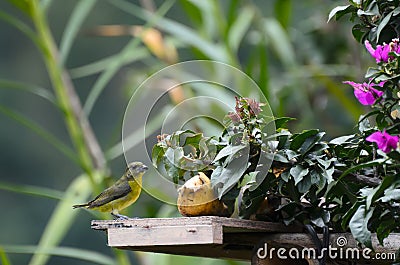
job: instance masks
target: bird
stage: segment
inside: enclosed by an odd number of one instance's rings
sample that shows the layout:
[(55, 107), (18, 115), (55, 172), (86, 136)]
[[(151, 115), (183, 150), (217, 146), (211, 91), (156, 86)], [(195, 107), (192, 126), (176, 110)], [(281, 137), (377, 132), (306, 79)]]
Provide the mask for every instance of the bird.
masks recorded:
[(141, 162), (130, 162), (123, 176), (111, 186), (102, 192), (92, 200), (86, 203), (71, 206), (75, 209), (78, 208), (84, 208), (93, 210), (97, 210), (101, 212), (109, 212), (114, 218), (119, 219), (129, 219), (129, 217), (119, 214), (119, 211), (129, 206), (135, 202), (138, 198), (141, 192), (142, 186), (142, 177), (148, 168), (148, 167)]

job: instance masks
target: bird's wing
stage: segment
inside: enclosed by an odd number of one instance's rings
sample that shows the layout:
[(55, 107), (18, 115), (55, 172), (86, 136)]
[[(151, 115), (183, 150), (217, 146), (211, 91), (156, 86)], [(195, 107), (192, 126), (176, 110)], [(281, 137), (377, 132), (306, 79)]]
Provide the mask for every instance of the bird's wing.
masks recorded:
[(88, 208), (92, 208), (101, 206), (120, 198), (126, 195), (131, 191), (131, 188), (126, 180), (123, 182), (118, 183), (118, 182), (114, 185), (108, 188), (101, 193), (94, 199), (88, 203)]

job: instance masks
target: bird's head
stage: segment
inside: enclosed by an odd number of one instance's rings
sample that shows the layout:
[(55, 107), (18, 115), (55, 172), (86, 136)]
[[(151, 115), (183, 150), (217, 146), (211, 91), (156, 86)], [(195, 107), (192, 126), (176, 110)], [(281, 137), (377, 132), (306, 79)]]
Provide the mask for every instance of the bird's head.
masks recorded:
[(149, 168), (141, 162), (132, 162), (128, 164), (127, 169), (127, 174), (128, 180), (132, 180), (137, 177), (142, 176), (144, 172)]

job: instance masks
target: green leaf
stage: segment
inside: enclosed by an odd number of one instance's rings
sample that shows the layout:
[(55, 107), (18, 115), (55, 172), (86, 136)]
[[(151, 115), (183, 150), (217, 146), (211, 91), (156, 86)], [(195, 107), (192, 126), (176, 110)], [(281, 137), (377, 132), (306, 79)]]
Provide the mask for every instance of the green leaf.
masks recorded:
[(365, 73), (365, 78), (371, 78), (381, 74), (382, 73), (380, 69), (375, 68), (371, 67), (370, 66), (367, 70), (366, 75)]
[(37, 196), (53, 199), (61, 200), (65, 194), (61, 191), (60, 191), (43, 187), (40, 187), (28, 185), (23, 185), (15, 184), (4, 182), (0, 182), (0, 189), (14, 192), (19, 193)]
[(290, 149), (295, 150), (296, 150), (300, 149), (307, 139), (318, 134), (319, 131), (314, 129), (315, 130), (308, 130), (301, 132), (303, 133), (293, 135), (293, 139), (290, 146)]
[(214, 159), (213, 163), (227, 156), (229, 156), (233, 157), (240, 151), (249, 146), (247, 145), (239, 145), (235, 146), (229, 145), (220, 150)]
[(393, 14), (393, 11), (391, 12), (385, 16), (379, 24), (379, 26), (378, 26), (376, 34), (377, 34), (376, 41), (379, 42), (380, 33), (382, 32), (382, 31), (386, 26), (390, 20)]
[(351, 135), (343, 136), (332, 139), (329, 143), (330, 144), (337, 145), (341, 145), (345, 143), (349, 140), (355, 137), (355, 135), (353, 134)]
[(372, 216), (374, 210), (372, 207), (368, 212), (365, 205), (361, 205), (357, 210), (351, 219), (349, 223), (349, 227), (354, 238), (359, 242), (363, 244), (367, 247), (372, 249), (371, 234), (371, 233), (368, 229), (368, 223), (370, 219)]
[(354, 214), (361, 205), (361, 203), (360, 201), (356, 201), (351, 207), (343, 216), (341, 219), (341, 226), (343, 230), (347, 230), (347, 226), (349, 221), (354, 215)]
[(363, 163), (357, 165), (346, 170), (339, 176), (338, 180), (340, 180), (347, 175), (355, 171), (365, 168), (373, 167), (374, 166), (379, 165), (386, 161), (387, 160), (383, 158), (381, 159), (377, 159)]
[(64, 65), (69, 53), (73, 43), (84, 21), (87, 17), (89, 13), (97, 2), (97, 0), (80, 0), (76, 5), (70, 17), (64, 30), (60, 45), (60, 61), (61, 65)]
[(278, 129), (286, 127), (287, 123), (290, 121), (296, 120), (295, 118), (285, 117), (279, 117), (281, 118), (277, 118), (274, 120), (276, 129)]
[(196, 133), (198, 134), (191, 135), (186, 137), (185, 141), (183, 145), (184, 146), (191, 145), (196, 148), (199, 148), (199, 144), (202, 138), (203, 138), (203, 134), (201, 133)]
[(162, 160), (163, 157), (165, 153), (163, 148), (157, 144), (153, 146), (152, 153), (152, 161), (153, 165), (157, 168), (159, 164)]
[(305, 176), (309, 173), (309, 169), (307, 168), (303, 168), (303, 167), (299, 165), (295, 165), (297, 166), (291, 168), (290, 171), (291, 176), (293, 176), (295, 183), (296, 186), (300, 181), (302, 181), (304, 177)]
[(341, 16), (346, 13), (350, 12), (349, 7), (351, 7), (351, 5), (346, 5), (342, 6), (338, 6), (331, 10), (328, 16), (328, 18), (327, 22), (328, 22), (333, 18), (331, 17), (337, 16), (336, 19), (338, 19), (338, 15), (340, 14)]
[(388, 237), (388, 235), (393, 231), (391, 230), (397, 226), (397, 225), (394, 218), (392, 218), (388, 220), (384, 220), (380, 222), (378, 227), (376, 231), (377, 237), (379, 241), (379, 242), (383, 247), (384, 243), (383, 240)]
[(389, 189), (384, 191), (384, 196), (380, 198), (379, 197), (379, 201), (384, 202), (396, 201), (400, 200), (400, 189), (398, 188), (396, 189)]
[(396, 179), (396, 177), (392, 175), (390, 176), (386, 176), (382, 181), (379, 186), (375, 187), (368, 195), (366, 199), (366, 208), (368, 211), (373, 202), (383, 194), (393, 183)]
[(333, 167), (329, 169), (324, 169), (322, 170), (322, 174), (326, 180), (329, 185), (332, 181), (333, 182), (334, 167)]
[[(324, 132), (319, 132), (317, 135), (310, 137), (304, 141), (304, 142), (301, 147), (299, 151), (303, 154), (305, 154), (311, 150), (322, 138), (325, 134)], [(322, 149), (325, 149), (323, 146)]]
[(70, 247), (57, 247), (41, 248), (41, 250), (38, 246), (26, 245), (6, 245), (2, 247), (6, 253), (26, 254), (39, 253), (42, 255), (52, 255), (56, 256), (65, 257), (86, 261), (98, 264), (109, 265), (115, 265), (115, 261), (111, 258), (101, 253), (88, 250), (84, 250)]
[(311, 178), (311, 176), (310, 175), (306, 175), (306, 176), (302, 178), (302, 179), (297, 185), (298, 191), (303, 194), (309, 191), (312, 185)]
[[(248, 155), (243, 155), (234, 159), (226, 166), (219, 170), (218, 174), (213, 172), (211, 179), (212, 186), (217, 190), (219, 199), (233, 187), (238, 184), (242, 176), (248, 167)], [(243, 153), (248, 154), (249, 150), (249, 146), (247, 146), (247, 150)]]
[[(79, 211), (72, 209), (72, 205), (86, 201), (92, 190), (90, 180), (87, 175), (81, 175), (74, 179), (65, 192), (63, 200), (59, 202), (52, 214), (43, 232), (34, 255), (30, 261), (29, 265), (43, 265), (49, 260), (49, 254), (46, 253), (46, 250), (53, 248), (60, 243), (72, 225), (75, 218)], [(98, 172), (94, 177), (95, 180), (99, 182), (102, 177)]]
[(175, 165), (175, 166), (179, 166), (180, 161), (183, 157), (184, 156), (184, 152), (182, 147), (177, 147), (179, 148), (168, 148), (165, 152), (165, 156), (169, 163)]

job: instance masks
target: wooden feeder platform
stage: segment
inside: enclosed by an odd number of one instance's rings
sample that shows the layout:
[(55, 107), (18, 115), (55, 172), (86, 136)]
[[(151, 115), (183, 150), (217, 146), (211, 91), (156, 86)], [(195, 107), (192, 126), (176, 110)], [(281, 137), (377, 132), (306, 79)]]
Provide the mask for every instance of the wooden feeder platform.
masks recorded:
[[(292, 226), (287, 226), (283, 224), (212, 216), (203, 216), (201, 217), (154, 218), (119, 220), (92, 220), (91, 227), (96, 230), (102, 230), (107, 231), (108, 243), (110, 247), (135, 251), (152, 252), (201, 257), (235, 259), (252, 261), (253, 264), (265, 264), (261, 262), (254, 262), (255, 256), (255, 251), (266, 243), (270, 246), (291, 248), (316, 248), (310, 236), (300, 227)], [(376, 253), (394, 253), (400, 249), (400, 234), (391, 234), (384, 242), (383, 246), (379, 245), (376, 235), (372, 235), (372, 243)], [(334, 233), (330, 235), (331, 247), (350, 248), (357, 248), (357, 243), (350, 233)], [(392, 260), (383, 262), (375, 259), (373, 264), (389, 264)], [(344, 246), (338, 245), (340, 239), (347, 241)]]

